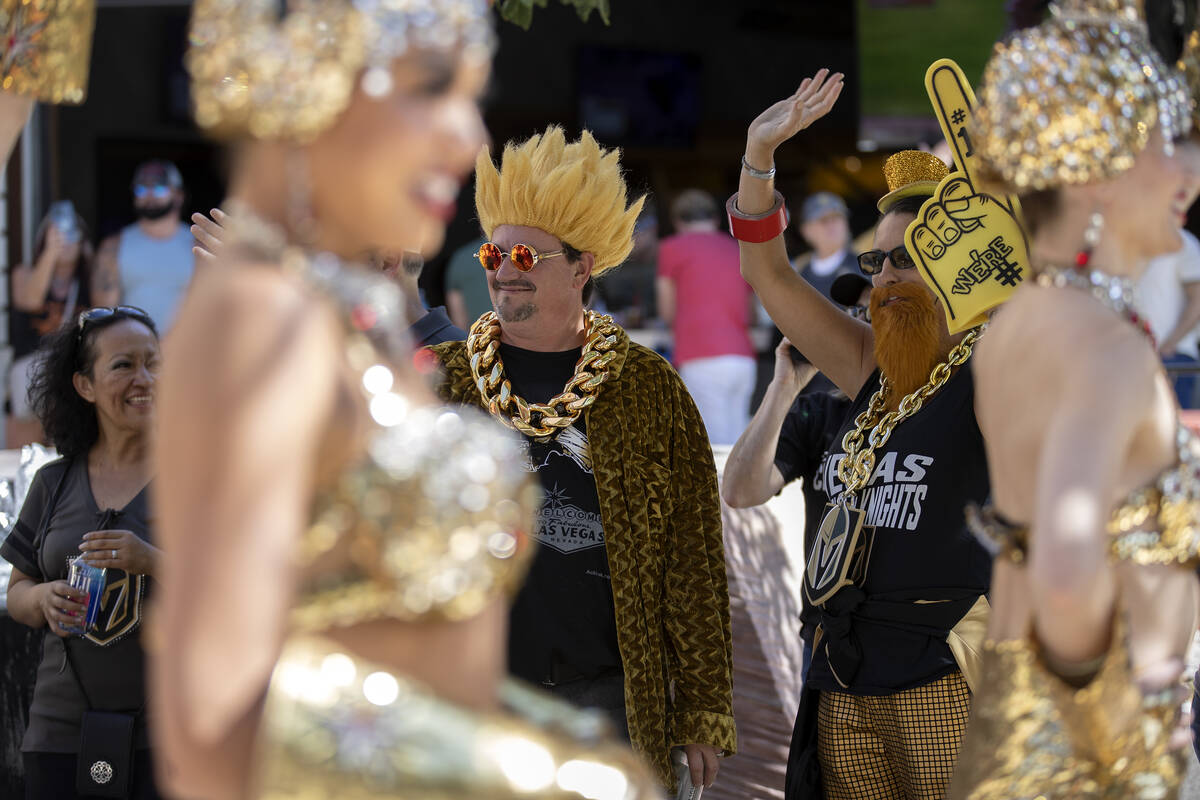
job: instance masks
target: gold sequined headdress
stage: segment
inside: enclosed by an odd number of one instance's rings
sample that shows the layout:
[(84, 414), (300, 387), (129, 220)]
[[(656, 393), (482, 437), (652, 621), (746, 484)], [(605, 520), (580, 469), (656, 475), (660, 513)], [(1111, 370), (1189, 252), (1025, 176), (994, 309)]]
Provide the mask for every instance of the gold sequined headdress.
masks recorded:
[(195, 0), (186, 65), (191, 75), (197, 124), (217, 136), (309, 141), (329, 127), (348, 105), (358, 82), (367, 95), (383, 98), (392, 91), (391, 61), (414, 49), (476, 48), (489, 56), (495, 41), (487, 0), (291, 0), (282, 19), (277, 10), (277, 0)]
[(497, 226), (505, 224), (535, 227), (552, 235), (571, 246), (594, 255), (593, 277), (621, 264), (633, 249), (633, 230), (646, 197), (642, 196), (627, 207), (627, 187), (620, 168), (620, 149), (604, 150), (586, 129), (578, 142), (567, 143), (562, 128), (550, 125), (543, 135), (536, 135), (524, 142), (506, 145), (498, 171), (487, 147), (479, 155), (476, 166), (476, 207), (482, 229), (489, 238)]
[(1183, 51), (1177, 66), (1182, 74), (1192, 99), (1192, 124), (1194, 129), (1200, 129), (1200, 31), (1194, 29), (1189, 35), (1185, 43)]
[(1189, 128), (1190, 99), (1176, 69), (1165, 65), (1150, 43), (1139, 0), (1064, 0), (1051, 5), (1051, 18), (1037, 27), (1019, 31), (996, 46), (985, 70), (979, 105), (972, 122), (971, 135), (990, 181), (1017, 191), (1046, 189), (1068, 184), (1083, 184), (1110, 178), (1130, 168), (1157, 124), (1167, 145)]
[(0, 89), (34, 96), (40, 102), (82, 104), (86, 95), (95, 11), (94, 0), (0, 0)]
[(914, 150), (905, 150), (892, 154), (885, 162), (883, 170), (889, 191), (877, 203), (878, 210), (885, 214), (901, 199), (914, 196), (931, 197), (939, 184), (949, 173), (948, 167), (941, 159), (929, 152)]

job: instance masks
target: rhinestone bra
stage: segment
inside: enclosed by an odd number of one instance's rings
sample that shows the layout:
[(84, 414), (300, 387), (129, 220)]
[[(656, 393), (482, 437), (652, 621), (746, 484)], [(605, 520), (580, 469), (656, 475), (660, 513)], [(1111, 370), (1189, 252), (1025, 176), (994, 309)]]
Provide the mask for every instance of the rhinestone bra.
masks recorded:
[[(1177, 461), (1149, 485), (1133, 492), (1113, 511), (1107, 526), (1111, 539), (1110, 554), (1112, 558), (1141, 565), (1174, 565), (1192, 569), (1200, 565), (1200, 439), (1180, 423), (1176, 433)], [(967, 522), (974, 534), (995, 555), (1003, 555), (1018, 563), (1023, 562), (1028, 540), (1028, 527), (1008, 521), (991, 507), (968, 506)]]
[(499, 711), (475, 713), (434, 695), (418, 683), (385, 667), (352, 657), (327, 640), (316, 637), (290, 638), (276, 667), (268, 692), (258, 754), (261, 768), (259, 800), (295, 800), (299, 798), (352, 800), (488, 798), (494, 800), (659, 800), (662, 791), (646, 766), (612, 734), (610, 723), (600, 711), (579, 709), (511, 680), (501, 685)]

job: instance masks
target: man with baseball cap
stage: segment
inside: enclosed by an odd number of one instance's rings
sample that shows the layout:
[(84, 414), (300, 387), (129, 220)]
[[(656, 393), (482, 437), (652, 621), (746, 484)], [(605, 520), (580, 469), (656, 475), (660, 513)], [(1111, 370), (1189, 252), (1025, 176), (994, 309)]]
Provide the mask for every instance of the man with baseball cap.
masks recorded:
[(194, 266), (193, 237), (180, 218), (184, 197), (183, 181), (178, 168), (169, 161), (156, 159), (142, 163), (135, 171), (131, 187), (136, 221), (101, 243), (93, 276), (91, 298), (96, 306), (130, 305), (146, 310), (162, 333), (172, 325), (177, 307), (190, 281)]
[(844, 274), (858, 274), (858, 267), (855, 254), (850, 252), (851, 236), (848, 219), (848, 209), (842, 198), (830, 192), (818, 192), (807, 197), (802, 204), (799, 231), (812, 250), (795, 261), (794, 266), (804, 279), (829, 298), (831, 287), (837, 277)]

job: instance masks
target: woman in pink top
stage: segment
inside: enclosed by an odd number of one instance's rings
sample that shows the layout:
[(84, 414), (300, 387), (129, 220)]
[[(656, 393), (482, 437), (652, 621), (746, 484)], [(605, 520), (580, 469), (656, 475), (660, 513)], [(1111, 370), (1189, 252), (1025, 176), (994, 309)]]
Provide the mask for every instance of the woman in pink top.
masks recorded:
[(676, 234), (660, 242), (657, 279), (658, 312), (673, 327), (675, 364), (700, 411), (712, 444), (733, 444), (748, 423), (750, 401), (755, 383), (756, 365), (750, 334), (752, 290), (740, 275), (738, 243), (718, 228), (717, 205), (709, 194), (691, 188), (681, 193), (672, 204), (672, 216)]

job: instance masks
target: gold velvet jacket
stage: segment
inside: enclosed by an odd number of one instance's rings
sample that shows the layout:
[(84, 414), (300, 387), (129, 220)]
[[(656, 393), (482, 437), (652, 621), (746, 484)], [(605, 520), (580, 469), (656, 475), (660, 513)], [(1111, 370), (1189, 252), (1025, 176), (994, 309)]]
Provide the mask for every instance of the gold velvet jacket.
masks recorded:
[[(732, 640), (717, 479), (711, 448), (699, 414), (676, 372), (657, 353), (630, 341), (624, 331), (618, 331), (617, 355), (594, 404), (585, 413), (612, 581), (618, 641), (625, 671), (626, 712), (632, 744), (653, 766), (666, 787), (673, 789), (676, 781), (668, 758), (671, 747), (692, 743), (709, 744), (731, 755), (736, 749), (736, 733), (732, 710)], [(480, 393), (471, 377), (464, 341), (433, 346), (443, 370), (439, 393), (445, 401), (482, 406)]]

